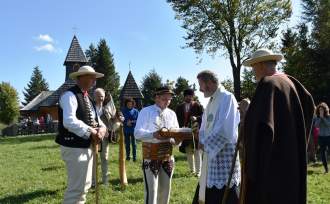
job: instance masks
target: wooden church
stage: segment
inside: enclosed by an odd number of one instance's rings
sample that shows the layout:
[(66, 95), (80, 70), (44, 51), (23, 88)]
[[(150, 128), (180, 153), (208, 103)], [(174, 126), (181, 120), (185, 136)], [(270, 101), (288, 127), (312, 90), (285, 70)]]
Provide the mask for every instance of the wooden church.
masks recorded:
[(76, 36), (73, 37), (73, 38), (64, 63), (66, 70), (65, 81), (57, 90), (53, 91), (43, 91), (24, 107), (20, 111), (21, 115), (24, 116), (38, 117), (43, 116), (50, 114), (53, 120), (58, 120), (58, 101), (61, 94), (68, 89), (75, 85), (75, 82), (69, 78), (69, 74), (78, 70), (82, 66), (88, 62), (84, 53), (80, 45)]
[(142, 109), (143, 106), (142, 101), (143, 97), (144, 97), (139, 88), (130, 70), (129, 72), (123, 87), (120, 93), (121, 108), (122, 106), (123, 108), (124, 104), (125, 98), (130, 97), (134, 99), (136, 104), (136, 108), (140, 109), (138, 110)]

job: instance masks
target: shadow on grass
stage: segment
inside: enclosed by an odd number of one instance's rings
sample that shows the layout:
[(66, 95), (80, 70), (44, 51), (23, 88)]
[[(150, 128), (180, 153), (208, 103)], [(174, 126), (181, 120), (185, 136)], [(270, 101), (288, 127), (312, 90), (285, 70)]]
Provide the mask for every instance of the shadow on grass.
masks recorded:
[(45, 190), (40, 190), (32, 192), (17, 195), (13, 195), (5, 197), (0, 199), (0, 203), (25, 203), (29, 201), (40, 197), (49, 196), (54, 196), (59, 191)]
[(312, 167), (319, 167), (323, 165), (320, 163), (313, 163), (309, 165)]
[(312, 170), (308, 170), (307, 173), (307, 175), (318, 175), (323, 174), (317, 171)]
[(43, 171), (55, 171), (59, 169), (62, 169), (64, 167), (62, 166), (49, 166), (51, 167), (45, 167), (40, 169)]
[(38, 135), (34, 135), (22, 136), (8, 137), (4, 137), (0, 139), (0, 143), (3, 144), (19, 144), (27, 142), (36, 142), (48, 140), (54, 140), (56, 134), (42, 134)]
[[(143, 182), (143, 178), (142, 177), (140, 178), (128, 178), (128, 184), (134, 185), (138, 183), (142, 183)], [(110, 179), (110, 184), (114, 186), (120, 185), (120, 179), (118, 178), (114, 179)]]
[(176, 162), (183, 161), (187, 161), (186, 155), (184, 154), (176, 154), (175, 156), (175, 160)]

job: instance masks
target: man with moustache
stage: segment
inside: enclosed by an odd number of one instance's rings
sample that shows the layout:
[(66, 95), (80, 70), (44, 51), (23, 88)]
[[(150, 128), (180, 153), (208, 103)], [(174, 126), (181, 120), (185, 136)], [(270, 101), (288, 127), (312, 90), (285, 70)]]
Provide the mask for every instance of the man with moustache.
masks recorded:
[[(201, 117), (203, 113), (203, 106), (193, 99), (195, 95), (193, 89), (187, 89), (183, 91), (184, 98), (184, 102), (177, 106), (176, 113), (180, 127), (189, 127), (191, 128), (193, 124), (192, 117), (195, 117), (200, 127), (201, 121)], [(202, 152), (198, 148), (198, 141), (196, 138), (193, 142), (192, 138), (191, 140), (184, 140), (180, 146), (180, 152), (186, 153), (188, 163), (191, 173), (198, 177), (200, 176), (201, 166)]]
[(91, 186), (93, 158), (92, 153), (92, 142), (99, 143), (106, 133), (106, 128), (97, 113), (95, 105), (87, 92), (94, 86), (96, 79), (104, 76), (103, 74), (96, 72), (91, 66), (81, 66), (78, 71), (70, 74), (70, 78), (76, 80), (77, 85), (74, 86), (63, 93), (59, 100), (58, 114), (59, 116), (59, 131), (55, 141), (60, 145), (62, 158), (65, 162), (67, 173), (67, 188), (64, 197), (63, 204), (70, 204), (75, 203), (84, 204), (86, 201), (86, 194)]

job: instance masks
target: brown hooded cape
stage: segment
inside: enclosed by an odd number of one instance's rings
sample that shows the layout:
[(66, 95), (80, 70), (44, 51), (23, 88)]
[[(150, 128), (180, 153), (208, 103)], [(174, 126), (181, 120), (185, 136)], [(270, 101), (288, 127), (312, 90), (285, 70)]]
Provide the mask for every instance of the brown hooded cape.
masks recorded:
[(244, 158), (242, 172), (241, 204), (306, 204), (307, 173), (306, 148), (309, 132), (311, 126), (314, 108), (314, 103), (311, 94), (294, 78), (283, 74), (283, 75), (266, 76), (259, 82), (254, 96), (245, 117), (245, 124), (243, 133), (244, 137)]

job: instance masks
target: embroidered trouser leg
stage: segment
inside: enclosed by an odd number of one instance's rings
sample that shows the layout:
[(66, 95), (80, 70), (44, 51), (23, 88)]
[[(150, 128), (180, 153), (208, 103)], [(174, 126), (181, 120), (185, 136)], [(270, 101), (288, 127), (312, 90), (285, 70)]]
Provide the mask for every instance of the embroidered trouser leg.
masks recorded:
[(84, 204), (86, 201), (86, 195), (91, 185), (92, 173), (92, 165), (93, 161), (92, 152), (91, 148), (73, 148), (61, 146), (61, 155), (66, 165), (67, 173), (67, 188), (64, 197), (63, 204)]
[(174, 158), (169, 161), (165, 161), (149, 160), (144, 160), (142, 165), (144, 181), (144, 188), (145, 192), (144, 195), (145, 199), (145, 204), (169, 204), (171, 185), (171, 181), (173, 173), (174, 167)]

